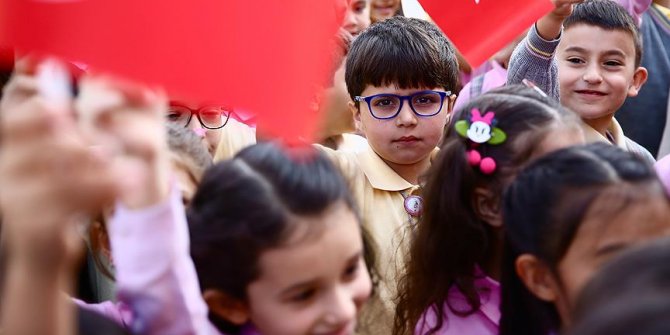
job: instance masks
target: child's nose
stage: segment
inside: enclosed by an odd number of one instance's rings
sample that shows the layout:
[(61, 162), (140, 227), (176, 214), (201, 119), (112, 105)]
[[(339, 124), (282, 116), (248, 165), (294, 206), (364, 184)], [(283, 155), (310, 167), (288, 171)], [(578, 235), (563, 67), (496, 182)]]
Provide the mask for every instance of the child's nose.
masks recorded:
[(583, 75), (583, 80), (589, 83), (598, 83), (602, 81), (602, 76), (600, 72), (600, 69), (594, 64), (595, 65), (588, 66)]
[(327, 323), (334, 325), (341, 325), (352, 321), (356, 317), (357, 307), (352, 294), (349, 289), (343, 287), (338, 289), (334, 292), (333, 301), (328, 304), (328, 308), (326, 318)]
[(409, 104), (410, 103), (404, 103), (397, 117), (396, 118), (396, 122), (398, 126), (411, 126), (415, 125), (418, 121), (416, 114), (414, 113)]

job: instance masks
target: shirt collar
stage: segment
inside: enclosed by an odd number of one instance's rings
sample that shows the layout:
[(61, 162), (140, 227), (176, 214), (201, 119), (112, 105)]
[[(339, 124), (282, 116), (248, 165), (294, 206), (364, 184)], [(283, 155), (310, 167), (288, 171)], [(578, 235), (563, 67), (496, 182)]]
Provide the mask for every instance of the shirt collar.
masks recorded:
[(480, 299), (480, 310), (486, 317), (494, 323), (498, 325), (501, 315), (501, 293), (500, 284), (496, 281), (489, 277), (484, 277), (476, 280), (474, 285), (479, 289)]
[(582, 127), (584, 132), (585, 138), (588, 143), (593, 142), (603, 142), (613, 144), (626, 151), (626, 146), (624, 134), (622, 129), (617, 120), (613, 118), (611, 123), (607, 130), (611, 135), (614, 140), (614, 143), (610, 142), (605, 136), (601, 134), (587, 124), (585, 122)]
[(416, 186), (405, 180), (386, 164), (372, 148), (369, 145), (367, 149), (356, 153), (357, 158), (364, 173), (372, 186), (376, 189), (387, 191), (402, 191)]

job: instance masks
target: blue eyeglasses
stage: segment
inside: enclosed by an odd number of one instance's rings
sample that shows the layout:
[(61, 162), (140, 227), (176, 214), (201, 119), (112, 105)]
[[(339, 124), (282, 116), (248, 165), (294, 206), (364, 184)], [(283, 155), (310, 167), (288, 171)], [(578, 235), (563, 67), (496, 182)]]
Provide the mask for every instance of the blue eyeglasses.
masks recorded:
[(382, 120), (394, 119), (400, 112), (403, 106), (405, 100), (408, 100), (410, 107), (415, 114), (422, 117), (429, 117), (439, 114), (443, 106), (444, 100), (452, 95), (450, 91), (445, 92), (435, 91), (421, 91), (408, 96), (404, 96), (392, 94), (378, 94), (370, 96), (356, 96), (355, 101), (360, 102), (365, 101), (373, 117)]

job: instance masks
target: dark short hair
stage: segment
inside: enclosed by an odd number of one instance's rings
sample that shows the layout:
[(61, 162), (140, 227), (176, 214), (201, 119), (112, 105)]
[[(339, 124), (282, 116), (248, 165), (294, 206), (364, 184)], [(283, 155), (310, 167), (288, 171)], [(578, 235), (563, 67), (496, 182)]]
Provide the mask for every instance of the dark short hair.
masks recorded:
[(389, 85), (397, 85), (400, 89), (426, 87), (439, 87), (455, 92), (458, 79), (458, 66), (454, 49), (443, 33), (433, 24), (423, 20), (397, 16), (373, 25), (363, 32), (353, 41), (347, 60), (345, 77), (348, 90), (352, 100), (363, 92), (368, 85), (378, 86)]
[[(331, 161), (321, 152), (312, 147), (284, 148), (276, 143), (266, 142), (246, 148), (236, 155), (234, 159), (215, 164), (206, 172), (187, 212), (191, 241), (191, 253), (202, 290), (216, 289), (224, 292), (232, 298), (247, 301), (247, 286), (261, 275), (258, 262), (262, 252), (283, 246), (296, 228), (296, 217), (318, 215), (335, 203), (342, 202), (356, 214), (355, 205), (345, 181)], [(210, 313), (210, 317), (220, 330), (226, 333), (236, 333), (236, 327)], [(308, 227), (308, 231), (317, 232), (324, 227)]]
[(564, 26), (566, 30), (575, 25), (582, 24), (598, 27), (605, 30), (612, 31), (623, 31), (630, 34), (634, 43), (635, 53), (635, 67), (640, 66), (643, 51), (642, 46), (642, 38), (638, 27), (633, 17), (621, 6), (614, 1), (608, 0), (588, 0), (575, 6), (573, 12), (564, 22)]

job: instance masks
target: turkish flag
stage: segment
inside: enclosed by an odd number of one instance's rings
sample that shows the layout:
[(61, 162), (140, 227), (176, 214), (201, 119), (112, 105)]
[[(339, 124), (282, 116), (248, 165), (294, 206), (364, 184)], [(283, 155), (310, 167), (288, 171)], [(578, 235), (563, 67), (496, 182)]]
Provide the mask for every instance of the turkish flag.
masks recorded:
[(268, 135), (280, 136), (287, 139), (310, 138), (314, 134), (317, 115), (312, 106), (321, 83), (325, 82), (330, 65), (331, 40), (337, 29), (335, 6), (333, 0), (294, 0), (276, 1), (218, 0), (2, 0), (0, 44), (12, 45), (19, 51), (58, 56), (66, 60), (82, 62), (95, 69), (109, 72), (152, 85), (160, 85), (170, 93), (206, 102), (232, 105), (257, 114), (259, 124)]
[(554, 7), (550, 0), (419, 0), (425, 10), (465, 57), (473, 68), (480, 65), (527, 29), (540, 18), (551, 11)]

